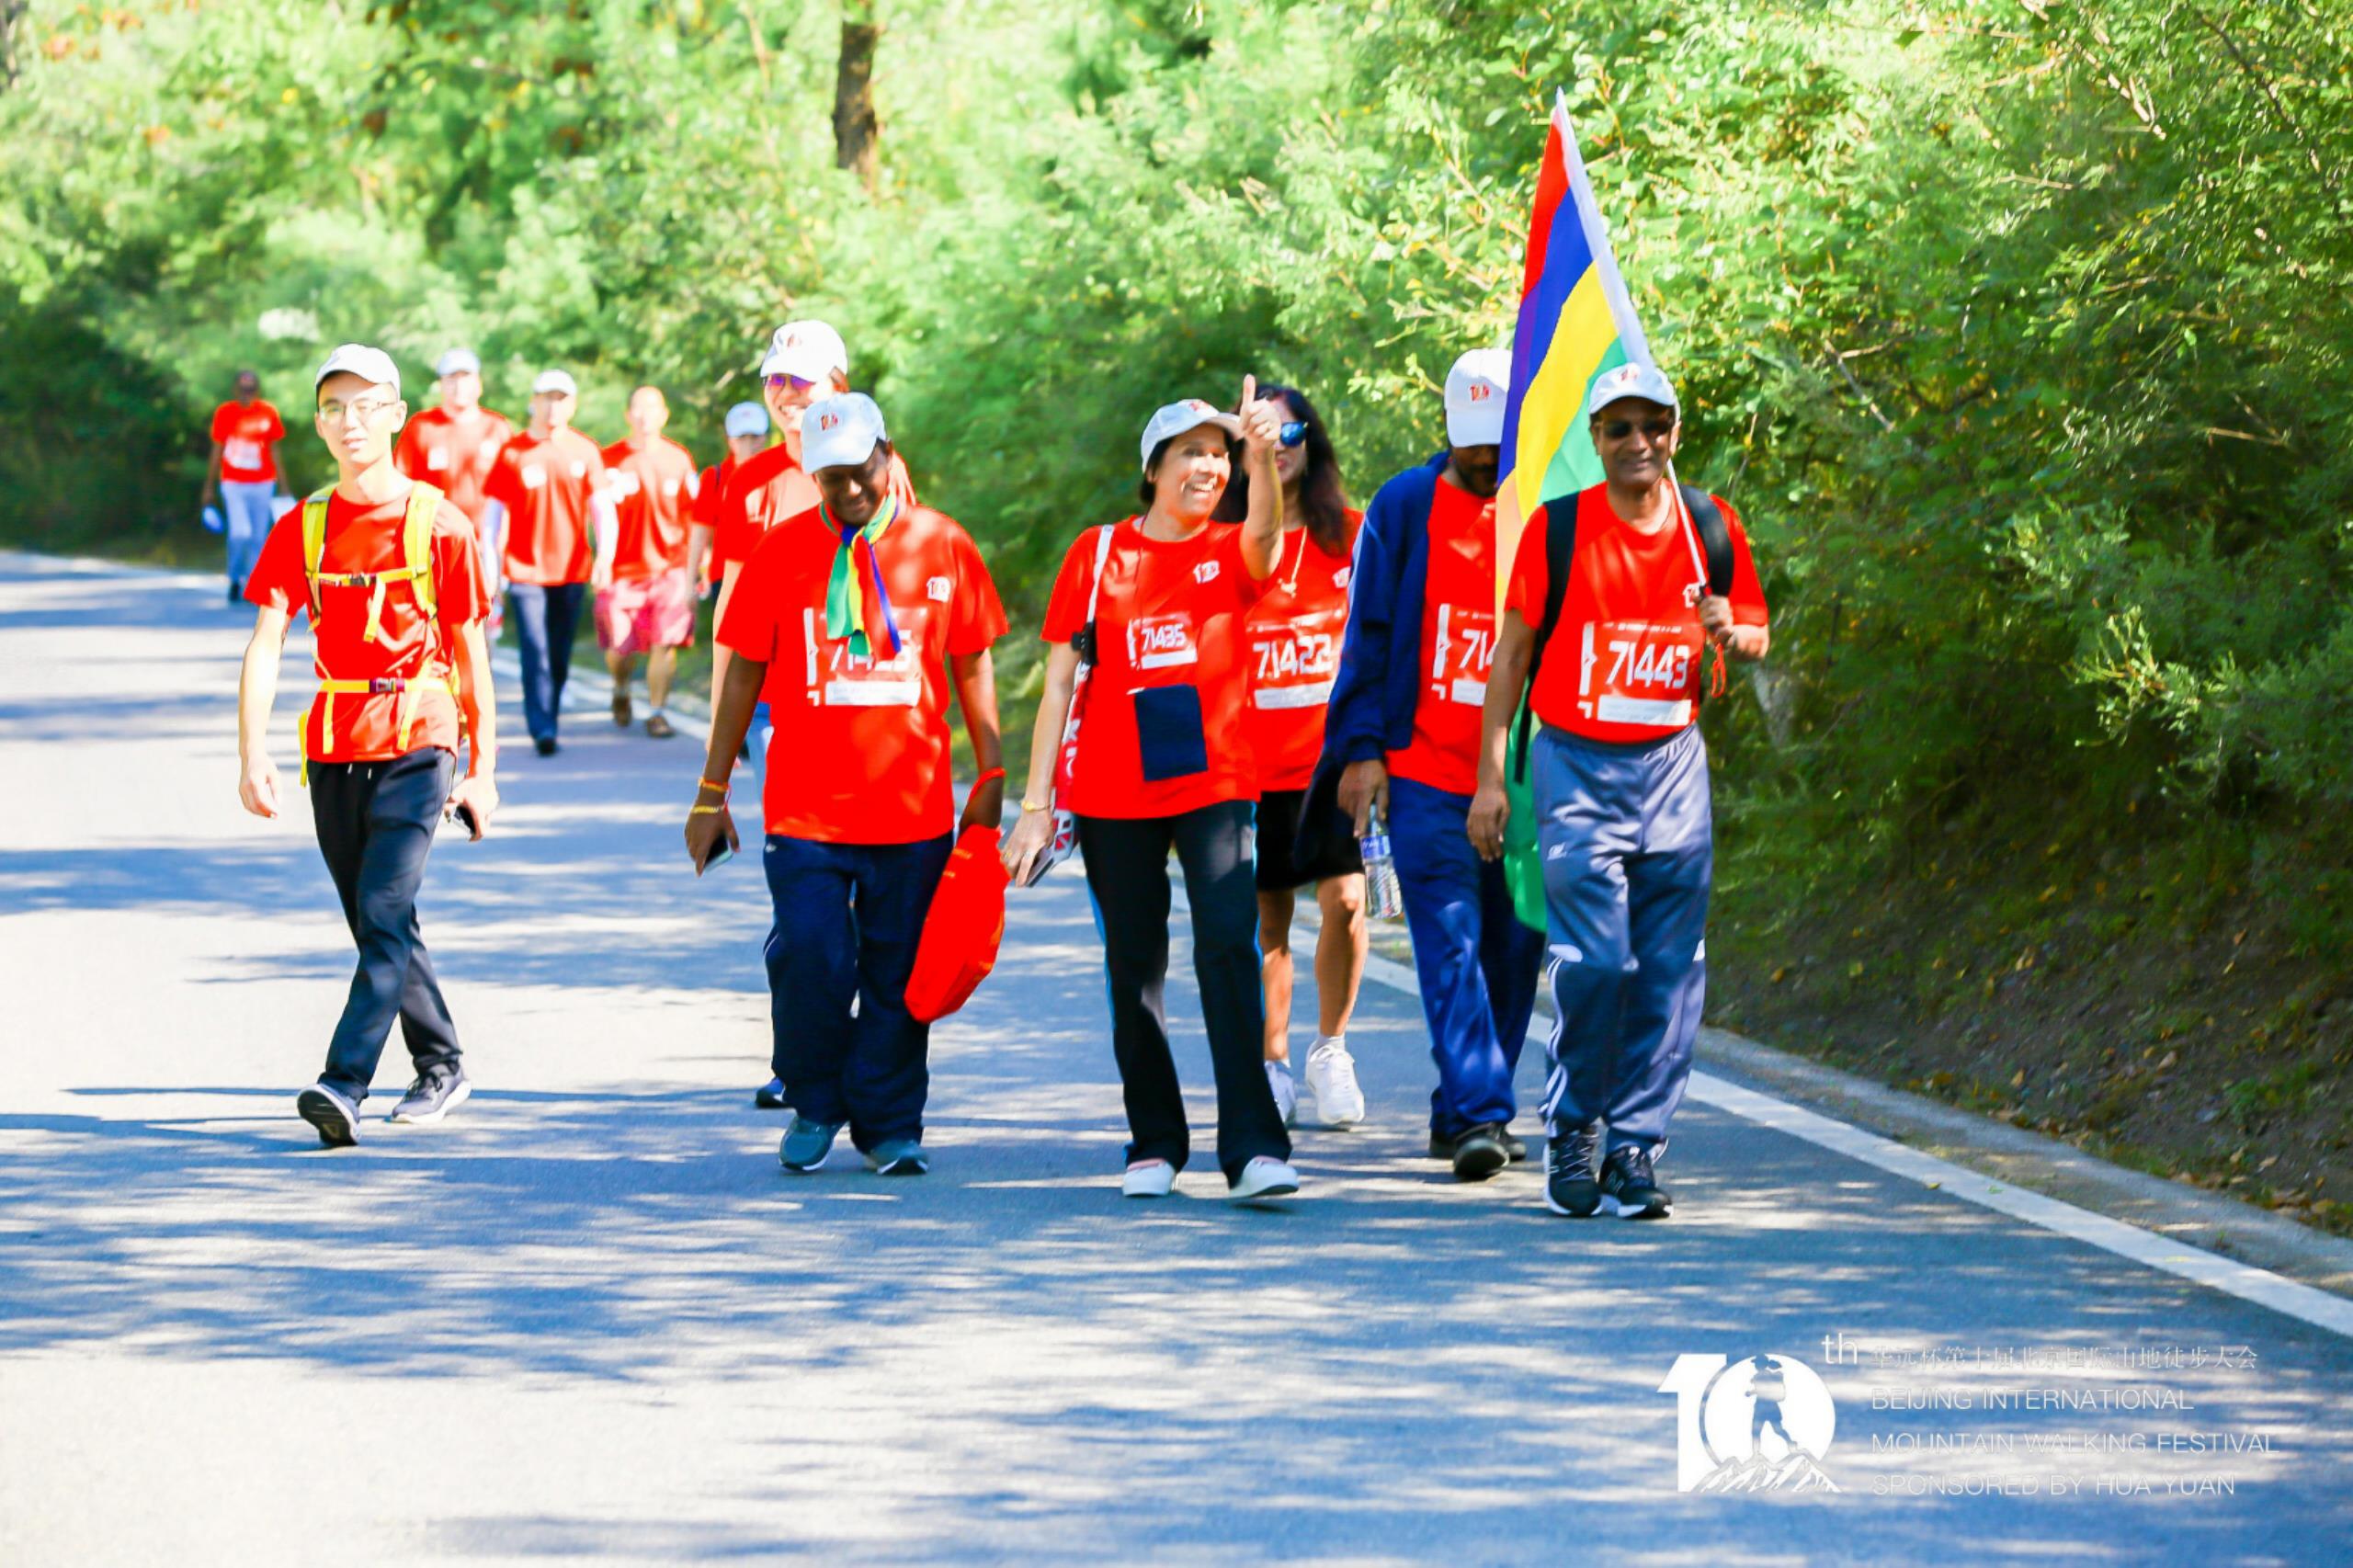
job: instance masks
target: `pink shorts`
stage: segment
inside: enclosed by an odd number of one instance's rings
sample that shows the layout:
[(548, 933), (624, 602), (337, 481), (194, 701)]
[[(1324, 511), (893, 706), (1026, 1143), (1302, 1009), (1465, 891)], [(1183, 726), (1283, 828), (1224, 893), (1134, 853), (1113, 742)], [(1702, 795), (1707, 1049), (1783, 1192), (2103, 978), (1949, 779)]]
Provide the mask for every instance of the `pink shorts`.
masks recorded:
[(600, 647), (614, 653), (639, 653), (659, 648), (689, 646), (693, 642), (698, 597), (690, 574), (682, 567), (653, 578), (618, 581), (597, 594), (594, 617)]

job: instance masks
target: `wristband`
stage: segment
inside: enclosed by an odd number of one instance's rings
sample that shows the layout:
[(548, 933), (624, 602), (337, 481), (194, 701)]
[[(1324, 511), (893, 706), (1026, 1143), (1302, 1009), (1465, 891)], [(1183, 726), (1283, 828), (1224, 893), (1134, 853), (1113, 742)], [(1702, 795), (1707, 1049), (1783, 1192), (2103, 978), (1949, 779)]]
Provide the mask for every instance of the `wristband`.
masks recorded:
[(722, 814), (726, 809), (724, 805), (708, 805), (697, 804), (690, 808), (689, 815), (703, 814)]
[(704, 778), (699, 781), (701, 789), (717, 790), (723, 796), (730, 792), (731, 787), (729, 783)]
[(1051, 810), (1049, 806), (1024, 799), (1019, 805), (1023, 813), (1040, 812), (1045, 812)]
[(1006, 777), (1006, 770), (1001, 767), (986, 770), (979, 774), (973, 784), (975, 790), (994, 780), (1003, 780)]

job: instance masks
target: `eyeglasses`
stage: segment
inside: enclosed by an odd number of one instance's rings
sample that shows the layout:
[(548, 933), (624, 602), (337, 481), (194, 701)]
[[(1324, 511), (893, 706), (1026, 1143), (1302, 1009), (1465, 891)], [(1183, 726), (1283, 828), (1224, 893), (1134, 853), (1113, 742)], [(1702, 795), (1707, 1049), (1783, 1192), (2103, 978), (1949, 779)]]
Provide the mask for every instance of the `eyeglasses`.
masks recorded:
[(396, 400), (359, 399), (347, 403), (337, 400), (329, 400), (320, 403), (317, 411), (321, 421), (333, 424), (355, 418), (362, 425), (370, 425), (385, 413), (397, 405)]
[(1290, 421), (1281, 425), (1279, 436), (1279, 443), (1286, 448), (1295, 448), (1301, 446), (1307, 437), (1310, 427), (1306, 421)]
[(1674, 416), (1664, 416), (1638, 422), (1623, 418), (1606, 420), (1599, 426), (1606, 440), (1623, 440), (1639, 429), (1653, 441), (1664, 440), (1674, 432), (1677, 422)]
[(768, 389), (776, 391), (790, 390), (796, 392), (807, 391), (818, 385), (815, 381), (787, 374), (773, 374), (766, 377), (766, 384)]

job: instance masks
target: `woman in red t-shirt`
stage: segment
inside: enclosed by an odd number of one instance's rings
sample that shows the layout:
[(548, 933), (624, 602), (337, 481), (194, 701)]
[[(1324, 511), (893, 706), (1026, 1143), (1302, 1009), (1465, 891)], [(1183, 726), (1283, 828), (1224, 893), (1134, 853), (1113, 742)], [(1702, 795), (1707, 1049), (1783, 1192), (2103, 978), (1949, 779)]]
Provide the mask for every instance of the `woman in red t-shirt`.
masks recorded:
[[(1294, 967), (1290, 939), (1298, 887), (1313, 885), (1323, 921), (1314, 957), (1319, 1028), (1304, 1073), (1321, 1119), (1336, 1127), (1361, 1121), (1366, 1105), (1345, 1040), (1368, 955), (1364, 869), (1354, 832), (1328, 794), (1310, 799), (1308, 789), (1319, 753), (1347, 616), (1353, 546), (1362, 514), (1348, 507), (1332, 440), (1312, 402), (1297, 389), (1269, 386), (1262, 394), (1285, 408), (1276, 457), (1283, 528), (1276, 570), (1245, 622), (1252, 689), (1249, 727), (1259, 774), (1256, 873), (1267, 1074), (1287, 1124), (1294, 1119), (1299, 1094), (1289, 1065)], [(1218, 507), (1219, 519), (1239, 521), (1246, 513), (1250, 486), (1238, 475)], [(1300, 833), (1309, 810), (1324, 818), (1317, 832)]]
[[(1021, 815), (1004, 849), (1008, 870), (1024, 881), (1052, 838), (1054, 809), (1072, 811), (1105, 945), (1114, 1043), (1131, 1133), (1123, 1191), (1131, 1198), (1165, 1196), (1189, 1156), (1189, 1133), (1161, 1004), (1168, 961), (1172, 847), (1184, 871), (1199, 981), (1218, 1089), (1218, 1158), (1234, 1199), (1271, 1199), (1297, 1191), (1287, 1131), (1261, 1064), (1264, 1019), (1256, 938), (1253, 822), (1258, 784), (1248, 729), (1249, 683), (1243, 621), (1273, 570), (1279, 540), (1271, 483), (1281, 409), (1256, 397), (1255, 381), (1245, 382), (1238, 418), (1198, 399), (1171, 403), (1154, 414), (1142, 437), (1143, 514), (1084, 532), (1070, 549), (1053, 590), (1041, 632), (1050, 645)], [(1211, 520), (1232, 476), (1234, 437), (1267, 484), (1240, 527)], [(1082, 658), (1090, 667), (1066, 797), (1054, 800), (1055, 767)]]

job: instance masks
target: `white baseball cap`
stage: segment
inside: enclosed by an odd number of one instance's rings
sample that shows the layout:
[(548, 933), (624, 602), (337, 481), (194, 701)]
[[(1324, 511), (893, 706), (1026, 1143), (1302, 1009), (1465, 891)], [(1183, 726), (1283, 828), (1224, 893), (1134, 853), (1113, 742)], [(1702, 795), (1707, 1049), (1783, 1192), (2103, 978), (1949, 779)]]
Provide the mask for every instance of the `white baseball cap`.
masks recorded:
[(1461, 356), (1448, 373), (1444, 393), (1449, 443), (1455, 448), (1500, 445), (1503, 439), (1511, 375), (1511, 355), (1505, 349), (1471, 350)]
[(389, 354), (379, 348), (358, 344), (344, 344), (335, 348), (319, 369), (314, 379), (314, 390), (331, 376), (342, 373), (357, 374), (372, 384), (389, 384), (397, 393), (400, 388), (400, 376), (397, 366)]
[(770, 428), (769, 417), (764, 405), (755, 402), (743, 402), (731, 406), (724, 418), (725, 434), (729, 437), (767, 435)]
[(540, 373), (534, 381), (532, 387), (533, 395), (553, 393), (567, 396), (577, 396), (578, 391), (576, 383), (569, 373), (561, 369), (550, 369)]
[(1241, 422), (1237, 415), (1223, 413), (1203, 399), (1187, 399), (1163, 406), (1154, 414), (1143, 430), (1141, 446), (1142, 463), (1148, 477), (1153, 453), (1161, 443), (1206, 425), (1215, 426), (1237, 439), (1243, 435)]
[(881, 410), (871, 398), (863, 393), (848, 392), (827, 397), (812, 403), (804, 412), (801, 424), (801, 467), (812, 475), (824, 468), (862, 466), (872, 455), (877, 444), (889, 439)]
[(446, 351), (436, 363), (435, 369), (436, 376), (444, 378), (460, 373), (480, 373), (482, 361), (471, 348), (454, 347)]
[(824, 381), (836, 372), (847, 378), (848, 358), (845, 344), (837, 332), (823, 321), (806, 320), (788, 324), (775, 330), (761, 367), (762, 376), (787, 374), (810, 381)]
[(1638, 398), (1672, 409), (1679, 409), (1678, 398), (1670, 381), (1654, 366), (1630, 362), (1614, 368), (1597, 378), (1587, 401), (1587, 415), (1597, 415), (1611, 403), (1626, 398)]

